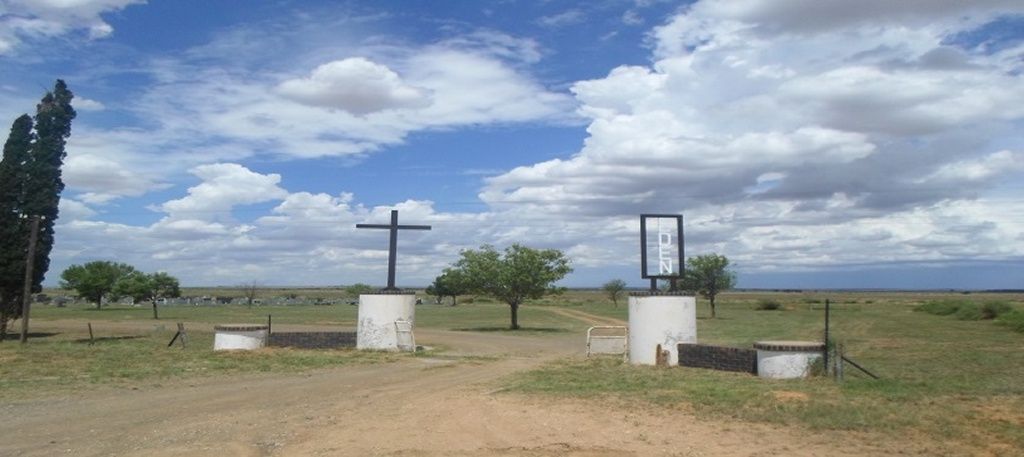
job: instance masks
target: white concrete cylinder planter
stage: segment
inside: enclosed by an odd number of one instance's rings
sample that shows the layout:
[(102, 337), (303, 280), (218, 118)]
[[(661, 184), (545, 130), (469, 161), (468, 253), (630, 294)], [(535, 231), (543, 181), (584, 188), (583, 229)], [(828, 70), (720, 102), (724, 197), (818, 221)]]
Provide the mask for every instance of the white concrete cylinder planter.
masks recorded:
[(408, 321), (414, 328), (416, 294), (360, 294), (358, 311), (356, 348), (362, 350), (381, 350), (396, 351), (400, 350), (398, 335), (396, 329), (396, 321), (401, 320)]
[(823, 356), (824, 343), (801, 341), (763, 341), (753, 344), (757, 352), (757, 368), (759, 377), (775, 379), (785, 379), (806, 378), (810, 373), (811, 367), (815, 361)]
[(669, 352), (668, 365), (678, 365), (678, 344), (684, 343), (693, 344), (697, 343), (696, 318), (696, 301), (694, 296), (672, 295), (635, 295), (629, 297), (629, 328), (628, 333), (629, 359), (632, 364), (653, 365), (657, 364), (657, 349), (660, 344), (662, 350)]
[(268, 334), (268, 326), (257, 324), (223, 324), (214, 326), (215, 335), (214, 346), (214, 351), (227, 350), (253, 350), (265, 347)]

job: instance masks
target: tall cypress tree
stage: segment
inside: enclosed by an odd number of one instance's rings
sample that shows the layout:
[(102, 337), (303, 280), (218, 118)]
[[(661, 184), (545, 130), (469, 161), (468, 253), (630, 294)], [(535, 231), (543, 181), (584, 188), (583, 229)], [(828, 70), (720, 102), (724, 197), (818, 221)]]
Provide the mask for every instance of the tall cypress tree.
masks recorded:
[(72, 95), (63, 80), (57, 80), (54, 91), (46, 94), (38, 106), (35, 120), (36, 140), (32, 147), (26, 166), (27, 179), (25, 189), (25, 199), (22, 212), (26, 217), (41, 216), (34, 264), (32, 292), (41, 292), (41, 285), (49, 266), (49, 256), (54, 243), (54, 226), (57, 218), (60, 195), (64, 188), (61, 176), (61, 168), (66, 154), (65, 149), (66, 141), (71, 132), (71, 123), (77, 114), (71, 105)]
[(41, 216), (35, 254), (31, 291), (41, 292), (41, 285), (49, 266), (49, 256), (54, 243), (54, 226), (57, 218), (60, 193), (65, 189), (60, 175), (65, 155), (65, 145), (71, 131), (71, 123), (77, 114), (71, 105), (72, 95), (63, 80), (57, 80), (53, 91), (46, 94), (37, 106), (34, 134), (32, 119), (26, 115), (16, 119), (4, 150), (3, 163), (0, 167), (0, 234), (4, 238), (0, 243), (0, 259), (3, 263), (0, 269), (0, 337), (5, 336), (8, 320), (20, 317), (29, 224), (26, 218)]
[(27, 239), (25, 235), (25, 221), (20, 217), (24, 199), (24, 185), (26, 181), (26, 165), (34, 139), (32, 117), (23, 114), (13, 122), (10, 134), (4, 146), (2, 160), (0, 160), (0, 342), (6, 335), (6, 328), (9, 321), (21, 316), (21, 297), (23, 290), (25, 259), (27, 251)]

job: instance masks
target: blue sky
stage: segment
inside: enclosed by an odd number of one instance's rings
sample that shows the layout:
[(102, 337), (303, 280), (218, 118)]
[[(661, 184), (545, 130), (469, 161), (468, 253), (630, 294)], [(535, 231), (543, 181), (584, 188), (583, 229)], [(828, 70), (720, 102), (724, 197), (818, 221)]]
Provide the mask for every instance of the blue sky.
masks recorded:
[(328, 285), (385, 282), (386, 236), (353, 228), (358, 223), (384, 223), (390, 209), (399, 209), (403, 223), (434, 225), (433, 231), (400, 234), (399, 285), (426, 285), (465, 248), (516, 243), (564, 250), (577, 268), (564, 284), (589, 287), (617, 277), (641, 286), (637, 248), (640, 213), (685, 213), (688, 254), (722, 253), (734, 261), (742, 288), (1024, 288), (1024, 103), (1024, 5), (1015, 1), (762, 0), (675, 2), (654, 0), (439, 2), (0, 0), (0, 123), (29, 111), (57, 77), (68, 81), (78, 110), (64, 170), (66, 184), (48, 284), (68, 265), (101, 259), (124, 261), (147, 271), (168, 271), (188, 285)]

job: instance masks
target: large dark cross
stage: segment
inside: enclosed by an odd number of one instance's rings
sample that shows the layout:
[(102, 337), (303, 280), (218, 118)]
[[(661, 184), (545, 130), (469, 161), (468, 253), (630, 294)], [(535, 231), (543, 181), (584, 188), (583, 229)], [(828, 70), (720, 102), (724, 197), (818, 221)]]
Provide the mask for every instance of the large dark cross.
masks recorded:
[(391, 210), (391, 223), (387, 225), (381, 224), (357, 224), (355, 228), (386, 229), (390, 230), (390, 236), (388, 266), (388, 281), (386, 290), (396, 290), (395, 283), (395, 275), (397, 251), (397, 240), (398, 230), (406, 229), (411, 230), (430, 230), (432, 226), (424, 225), (398, 225), (398, 210)]

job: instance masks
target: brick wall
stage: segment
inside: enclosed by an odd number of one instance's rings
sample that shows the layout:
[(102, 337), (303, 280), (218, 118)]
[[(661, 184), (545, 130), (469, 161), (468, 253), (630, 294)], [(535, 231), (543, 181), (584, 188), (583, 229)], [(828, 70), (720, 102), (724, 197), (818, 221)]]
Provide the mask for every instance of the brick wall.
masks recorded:
[(696, 344), (678, 344), (679, 362), (681, 366), (713, 369), (717, 370), (743, 372), (757, 374), (757, 351), (753, 349), (747, 349)]
[(269, 337), (267, 346), (304, 348), (308, 349), (317, 348), (352, 348), (356, 346), (356, 332), (274, 332)]

